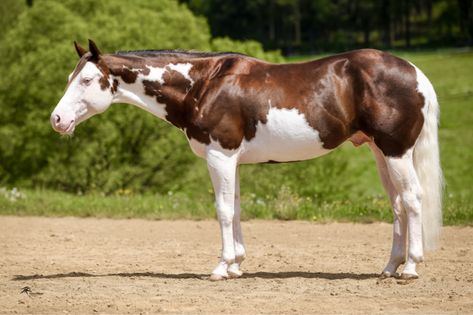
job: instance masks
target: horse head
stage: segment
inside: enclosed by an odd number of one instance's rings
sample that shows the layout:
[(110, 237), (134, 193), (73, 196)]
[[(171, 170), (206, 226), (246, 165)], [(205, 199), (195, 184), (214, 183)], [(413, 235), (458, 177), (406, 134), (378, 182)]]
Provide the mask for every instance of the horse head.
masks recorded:
[(50, 118), (51, 124), (54, 130), (62, 134), (72, 134), (76, 126), (92, 116), (105, 111), (111, 105), (113, 98), (113, 87), (111, 87), (108, 68), (104, 62), (100, 51), (92, 40), (89, 40), (89, 52), (74, 42), (75, 47), (80, 59), (74, 70), (69, 76), (68, 82), (63, 96), (53, 111)]

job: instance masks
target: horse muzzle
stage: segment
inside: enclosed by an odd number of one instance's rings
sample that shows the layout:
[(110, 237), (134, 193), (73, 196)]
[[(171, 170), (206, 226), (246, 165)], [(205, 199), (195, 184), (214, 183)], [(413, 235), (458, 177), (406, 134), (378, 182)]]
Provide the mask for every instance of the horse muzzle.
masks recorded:
[(61, 115), (57, 113), (54, 112), (51, 114), (50, 121), (53, 129), (57, 132), (61, 134), (65, 134), (70, 135), (72, 134), (75, 128), (75, 119), (70, 118), (65, 115)]

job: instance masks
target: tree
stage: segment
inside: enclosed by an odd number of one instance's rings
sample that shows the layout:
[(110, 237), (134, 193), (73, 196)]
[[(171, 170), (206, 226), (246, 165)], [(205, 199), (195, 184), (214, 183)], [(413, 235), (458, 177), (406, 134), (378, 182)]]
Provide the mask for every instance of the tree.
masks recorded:
[(265, 54), (256, 42), (211, 41), (209, 28), (204, 17), (196, 17), (187, 7), (171, 0), (142, 0), (138, 1), (116, 0), (97, 1), (93, 0), (36, 0), (33, 6), (23, 11), (15, 25), (6, 33), (0, 44), (0, 133), (0, 182), (59, 188), (73, 192), (94, 190), (110, 193), (122, 188), (137, 190), (166, 191), (184, 183), (195, 161), (182, 134), (165, 123), (146, 113), (130, 106), (115, 105), (107, 112), (81, 125), (72, 138), (61, 141), (51, 128), (48, 117), (62, 95), (68, 74), (72, 71), (78, 59), (73, 47), (74, 40), (84, 43), (89, 38), (94, 38), (104, 52), (150, 48), (155, 49), (170, 49), (219, 50), (228, 46), (235, 50), (250, 51), (260, 57), (279, 58), (279, 53)]

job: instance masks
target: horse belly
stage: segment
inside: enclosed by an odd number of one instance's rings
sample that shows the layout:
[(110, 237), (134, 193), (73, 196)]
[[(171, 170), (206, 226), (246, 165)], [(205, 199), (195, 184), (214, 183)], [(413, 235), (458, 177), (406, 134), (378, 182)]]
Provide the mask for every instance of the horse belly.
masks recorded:
[(309, 125), (304, 115), (296, 109), (285, 109), (271, 108), (268, 113), (266, 123), (259, 122), (257, 126), (255, 137), (248, 141), (244, 140), (242, 144), (240, 159), (240, 163), (284, 162), (305, 160), (314, 158), (325, 154), (331, 151), (323, 148), (323, 144), (319, 136), (319, 132)]

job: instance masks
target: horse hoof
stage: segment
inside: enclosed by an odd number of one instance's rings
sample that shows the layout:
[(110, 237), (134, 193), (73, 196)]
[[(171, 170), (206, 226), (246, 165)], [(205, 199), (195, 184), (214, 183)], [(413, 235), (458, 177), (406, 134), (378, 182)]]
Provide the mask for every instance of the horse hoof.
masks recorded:
[(239, 268), (237, 264), (234, 268), (232, 264), (228, 269), (227, 271), (229, 275), (229, 277), (234, 278), (242, 277), (243, 273)]
[(380, 279), (385, 279), (390, 278), (394, 276), (394, 274), (391, 274), (393, 273), (387, 271), (383, 271), (379, 276)]
[(399, 279), (406, 280), (411, 280), (418, 279), (419, 276), (416, 274), (402, 273), (399, 278)]
[(227, 279), (228, 278), (224, 276), (219, 274), (212, 273), (209, 278), (210, 281), (219, 281)]

